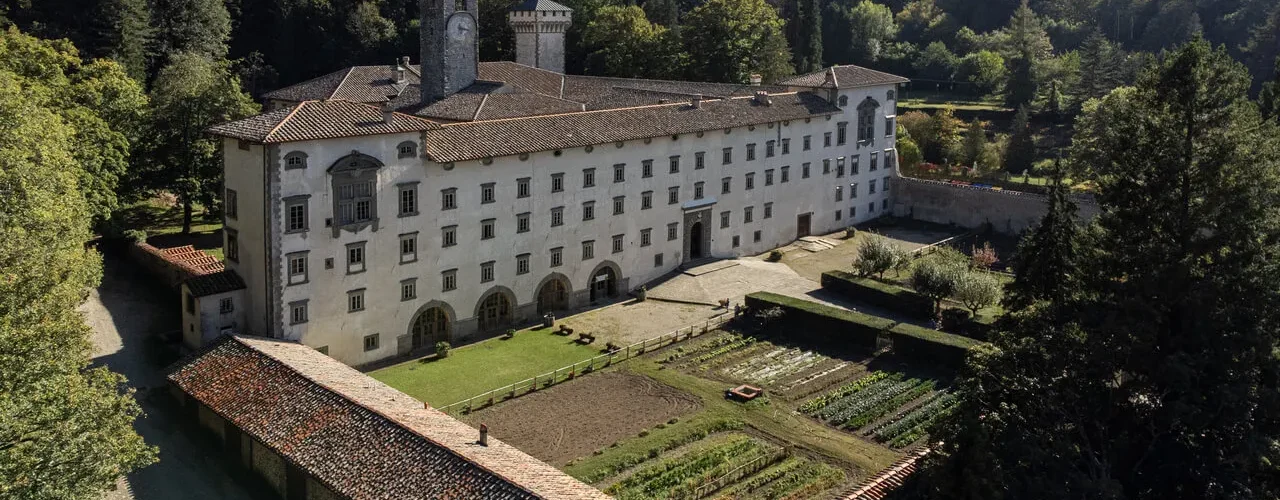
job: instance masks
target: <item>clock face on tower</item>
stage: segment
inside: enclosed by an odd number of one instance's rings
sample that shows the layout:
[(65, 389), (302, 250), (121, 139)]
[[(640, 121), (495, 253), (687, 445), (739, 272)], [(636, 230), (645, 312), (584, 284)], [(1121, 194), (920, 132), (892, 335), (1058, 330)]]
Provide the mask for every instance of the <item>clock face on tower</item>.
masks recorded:
[(474, 39), (476, 32), (475, 20), (469, 15), (462, 13), (452, 15), (449, 19), (446, 30), (450, 39), (457, 41), (466, 41)]

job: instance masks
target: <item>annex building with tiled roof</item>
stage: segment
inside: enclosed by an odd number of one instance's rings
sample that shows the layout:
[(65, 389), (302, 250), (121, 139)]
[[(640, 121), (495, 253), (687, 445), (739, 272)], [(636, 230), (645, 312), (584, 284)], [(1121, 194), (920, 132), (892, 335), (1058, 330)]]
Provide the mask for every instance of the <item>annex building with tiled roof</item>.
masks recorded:
[(223, 336), (178, 365), (167, 377), (180, 401), (202, 428), (212, 433), (235, 461), (258, 474), (269, 488), (284, 498), (372, 500), (449, 499), (527, 500), (540, 499), (608, 499), (607, 495), (543, 462), (442, 413), (307, 346), (293, 342), (238, 335)]
[(438, 342), (467, 343), (567, 310), (619, 300), (641, 286), (693, 262), (763, 253), (807, 235), (831, 233), (889, 211), (895, 167), (895, 91), (904, 78), (857, 66), (838, 66), (776, 82), (714, 83), (595, 77), (563, 74), (555, 57), (569, 10), (550, 0), (531, 0), (518, 5), (509, 19), (517, 28), (517, 61), (476, 62), (475, 2), (423, 12), (422, 60), (343, 69), (266, 94), (269, 109), (260, 115), (212, 127), (209, 132), (222, 138), (226, 193), (225, 262), (246, 284), (233, 305), (242, 321), (216, 328), (303, 343), (349, 365), (358, 366), (432, 347)]

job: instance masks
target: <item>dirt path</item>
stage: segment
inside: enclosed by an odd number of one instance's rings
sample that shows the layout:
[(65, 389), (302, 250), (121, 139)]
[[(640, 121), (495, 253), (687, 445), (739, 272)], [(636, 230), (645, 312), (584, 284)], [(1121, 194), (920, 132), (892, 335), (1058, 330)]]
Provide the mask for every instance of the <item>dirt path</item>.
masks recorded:
[(237, 500), (254, 498), (228, 475), (227, 467), (221, 459), (208, 455), (205, 443), (193, 439), (159, 397), (165, 383), (163, 371), (167, 359), (156, 335), (179, 328), (179, 302), (176, 292), (171, 295), (158, 292), (149, 285), (149, 278), (121, 258), (108, 255), (104, 259), (104, 276), (101, 284), (80, 308), (93, 331), (94, 365), (103, 365), (128, 377), (130, 385), (138, 390), (137, 396), (146, 415), (134, 424), (149, 445), (159, 447), (159, 462), (121, 479), (116, 490), (104, 495), (108, 500), (153, 499), (211, 500), (222, 499)]

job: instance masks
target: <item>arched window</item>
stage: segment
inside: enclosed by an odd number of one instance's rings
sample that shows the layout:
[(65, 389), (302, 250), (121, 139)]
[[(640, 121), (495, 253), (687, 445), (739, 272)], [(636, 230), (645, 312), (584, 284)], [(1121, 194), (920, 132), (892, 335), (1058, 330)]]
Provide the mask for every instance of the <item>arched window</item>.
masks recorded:
[(891, 89), (887, 91), (886, 98), (889, 102), (895, 100), (895, 90)]
[(305, 169), (307, 166), (307, 154), (300, 151), (294, 151), (285, 155), (284, 160), (286, 170), (293, 169)]
[(403, 141), (397, 147), (398, 158), (402, 159), (405, 158), (411, 158), (416, 156), (416, 150), (417, 144), (412, 141)]
[(876, 111), (881, 105), (869, 96), (858, 106), (857, 117), (857, 140), (860, 142), (873, 140), (874, 134), (874, 128)]
[(334, 219), (333, 226), (335, 237), (340, 229), (358, 231), (369, 224), (377, 231), (377, 171), (384, 165), (374, 157), (354, 151), (352, 153), (339, 159), (329, 169), (333, 192), (333, 201)]
[(848, 96), (841, 95), (838, 99), (838, 106), (841, 107), (846, 107), (848, 104)]

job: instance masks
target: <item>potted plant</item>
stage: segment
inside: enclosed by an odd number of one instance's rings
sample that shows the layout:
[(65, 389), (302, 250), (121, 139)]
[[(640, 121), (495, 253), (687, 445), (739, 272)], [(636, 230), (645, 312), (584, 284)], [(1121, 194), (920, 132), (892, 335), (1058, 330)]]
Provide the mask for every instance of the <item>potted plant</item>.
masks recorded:
[(450, 344), (446, 341), (439, 341), (434, 345), (436, 357), (440, 359), (447, 357), (449, 352), (451, 348)]

